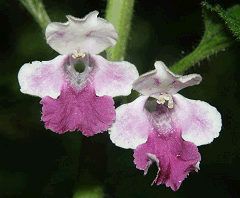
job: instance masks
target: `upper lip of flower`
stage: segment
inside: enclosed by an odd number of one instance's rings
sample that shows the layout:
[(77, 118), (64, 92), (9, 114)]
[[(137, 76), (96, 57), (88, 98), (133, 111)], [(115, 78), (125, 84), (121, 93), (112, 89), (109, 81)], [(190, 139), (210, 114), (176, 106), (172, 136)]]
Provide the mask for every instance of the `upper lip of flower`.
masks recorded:
[(133, 89), (144, 95), (149, 96), (151, 96), (159, 100), (160, 98), (157, 96), (165, 94), (170, 94), (169, 96), (176, 93), (180, 90), (186, 87), (196, 85), (200, 83), (202, 79), (200, 75), (198, 74), (192, 74), (183, 76), (179, 75), (176, 75), (169, 70), (162, 61), (158, 61), (154, 63), (155, 69), (155, 70), (149, 72), (142, 75), (136, 80), (134, 81), (133, 85)]
[(45, 34), (47, 42), (53, 49), (61, 54), (71, 54), (75, 50), (85, 50), (89, 52), (87, 53), (94, 54), (98, 54), (106, 49), (111, 46), (115, 46), (118, 39), (118, 35), (113, 25), (102, 18), (98, 17), (98, 11), (91, 12), (82, 19), (79, 19), (69, 15), (66, 16), (68, 21), (64, 23), (53, 22), (48, 25), (46, 29)]

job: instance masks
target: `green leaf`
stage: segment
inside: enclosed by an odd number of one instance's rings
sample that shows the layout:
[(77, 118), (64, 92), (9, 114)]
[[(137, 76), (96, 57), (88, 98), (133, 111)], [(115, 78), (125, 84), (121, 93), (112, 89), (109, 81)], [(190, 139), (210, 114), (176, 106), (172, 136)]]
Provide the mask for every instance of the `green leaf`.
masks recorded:
[(227, 27), (234, 36), (238, 39), (240, 39), (240, 5), (235, 5), (227, 9), (226, 11), (218, 5), (214, 7), (209, 4), (209, 3), (206, 2), (202, 3), (202, 4), (205, 11), (206, 12), (210, 11), (212, 16), (214, 13), (220, 20), (225, 27)]
[(188, 69), (211, 55), (215, 54), (220, 51), (224, 51), (228, 47), (232, 46), (236, 41), (240, 39), (240, 6), (236, 5), (226, 10), (226, 11), (218, 5), (214, 7), (206, 2), (202, 2), (203, 9), (203, 13), (205, 28), (204, 34), (199, 44), (195, 50), (191, 53), (178, 62), (170, 68), (174, 73), (180, 74)]

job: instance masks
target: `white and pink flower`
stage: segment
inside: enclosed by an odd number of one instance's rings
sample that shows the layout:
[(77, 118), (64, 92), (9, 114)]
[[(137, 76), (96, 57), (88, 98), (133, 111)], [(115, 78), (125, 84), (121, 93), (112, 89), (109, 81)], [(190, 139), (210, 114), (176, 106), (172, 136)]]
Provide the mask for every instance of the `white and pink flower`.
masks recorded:
[[(41, 97), (42, 111), (42, 121), (44, 121), (46, 128), (58, 133), (63, 133), (67, 131), (73, 131), (76, 129), (80, 130), (85, 136), (90, 136), (107, 130), (109, 126), (115, 119), (115, 111), (113, 97), (123, 95), (130, 95), (133, 81), (137, 79), (139, 75), (134, 65), (126, 61), (116, 62), (108, 61), (98, 54), (111, 46), (115, 46), (118, 39), (118, 35), (112, 24), (101, 18), (97, 17), (98, 11), (93, 11), (82, 19), (79, 19), (71, 16), (67, 16), (69, 22), (63, 23), (59, 23), (53, 22), (48, 25), (45, 33), (47, 42), (53, 49), (61, 54), (52, 60), (43, 62), (35, 61), (31, 63), (24, 64), (19, 71), (18, 78), (21, 89), (21, 92), (32, 95)], [(77, 72), (75, 66), (80, 63), (85, 66), (84, 72)]]
[[(218, 137), (221, 129), (221, 116), (217, 109), (205, 102), (197, 100), (190, 100), (177, 93), (180, 89), (190, 86), (199, 84), (202, 78), (197, 74), (193, 74), (182, 76), (173, 74), (162, 62), (158, 61), (154, 64), (156, 69), (141, 76), (133, 83), (133, 89), (143, 94), (129, 104), (124, 104), (116, 109), (116, 122), (109, 128), (110, 138), (113, 143), (120, 147), (128, 149), (129, 148), (134, 149), (134, 162), (137, 168), (144, 171), (146, 175), (150, 166), (154, 161), (158, 167), (158, 172), (154, 181), (157, 185), (165, 183), (169, 188), (169, 186), (175, 191), (179, 188), (183, 181), (191, 171), (198, 171), (201, 158), (197, 146), (211, 143), (214, 138)], [(148, 100), (150, 96), (156, 100)]]

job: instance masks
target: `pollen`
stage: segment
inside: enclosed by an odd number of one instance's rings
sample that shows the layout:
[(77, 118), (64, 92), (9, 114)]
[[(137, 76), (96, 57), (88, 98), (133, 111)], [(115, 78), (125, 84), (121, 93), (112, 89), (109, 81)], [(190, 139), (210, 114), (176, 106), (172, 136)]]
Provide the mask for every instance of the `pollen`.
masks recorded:
[(164, 104), (165, 102), (165, 101), (162, 97), (161, 99), (156, 101), (158, 104)]
[(168, 108), (173, 108), (173, 103), (169, 101), (168, 102)]
[(160, 99), (156, 101), (158, 104), (164, 104), (167, 100), (168, 102), (168, 108), (173, 108), (173, 102), (171, 96), (170, 96), (166, 94), (162, 94), (164, 95), (160, 95)]
[(164, 100), (169, 101), (170, 97), (166, 94), (162, 94), (164, 95), (160, 95)]
[(74, 59), (79, 58), (79, 57), (84, 58), (85, 56), (85, 55), (82, 51), (78, 50), (74, 50), (74, 52), (72, 56)]

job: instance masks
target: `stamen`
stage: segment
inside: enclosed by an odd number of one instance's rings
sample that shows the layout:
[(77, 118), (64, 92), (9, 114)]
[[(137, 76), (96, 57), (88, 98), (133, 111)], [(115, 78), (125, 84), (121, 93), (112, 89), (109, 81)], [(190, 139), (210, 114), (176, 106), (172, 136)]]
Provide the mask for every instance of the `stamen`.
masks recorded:
[(85, 55), (79, 48), (78, 50), (74, 50), (74, 52), (72, 56), (75, 60), (77, 58), (80, 57), (84, 58), (85, 56)]
[(168, 104), (168, 108), (173, 108), (173, 102), (172, 104), (169, 100)]
[(164, 104), (167, 100), (168, 102), (168, 108), (173, 108), (173, 101), (171, 97), (172, 96), (170, 96), (167, 94), (162, 94), (164, 95), (160, 95), (160, 100), (155, 101), (159, 104)]
[(160, 96), (164, 99), (164, 100), (169, 101), (170, 97), (168, 95), (164, 94)]
[(173, 100), (171, 96), (169, 94), (168, 107), (169, 108), (173, 108)]
[(165, 101), (162, 97), (161, 100), (159, 100), (155, 101), (159, 104), (164, 104), (165, 102)]

